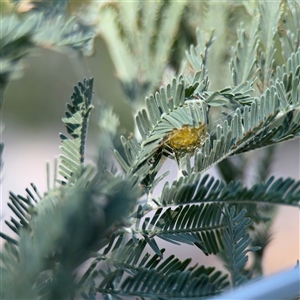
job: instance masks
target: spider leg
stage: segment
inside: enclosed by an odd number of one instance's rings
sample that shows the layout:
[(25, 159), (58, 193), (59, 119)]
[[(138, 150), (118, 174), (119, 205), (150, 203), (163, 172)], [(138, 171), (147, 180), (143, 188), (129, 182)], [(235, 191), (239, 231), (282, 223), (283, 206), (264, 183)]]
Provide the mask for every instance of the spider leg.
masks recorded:
[(167, 144), (165, 144), (165, 147), (163, 149), (163, 154), (168, 157), (170, 157), (174, 159), (176, 159), (176, 157), (175, 153), (171, 147)]

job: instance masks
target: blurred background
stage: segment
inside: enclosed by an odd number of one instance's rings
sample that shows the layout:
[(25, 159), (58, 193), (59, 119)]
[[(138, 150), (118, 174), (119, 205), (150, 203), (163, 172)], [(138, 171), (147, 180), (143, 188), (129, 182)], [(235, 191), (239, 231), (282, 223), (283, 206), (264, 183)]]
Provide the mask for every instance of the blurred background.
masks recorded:
[[(9, 83), (5, 96), (5, 100), (2, 112), (2, 121), (5, 127), (2, 136), (2, 140), (5, 145), (3, 158), (4, 162), (3, 175), (3, 181), (1, 185), (1, 232), (12, 234), (3, 221), (10, 218), (11, 213), (6, 204), (10, 191), (16, 194), (24, 195), (31, 182), (35, 183), (41, 193), (46, 191), (46, 162), (50, 161), (52, 168), (54, 164), (54, 158), (60, 154), (59, 147), (60, 143), (59, 132), (66, 132), (61, 120), (66, 109), (66, 102), (70, 102), (70, 98), (74, 86), (85, 77), (94, 77), (94, 87), (95, 93), (94, 104), (95, 108), (92, 112), (87, 145), (87, 160), (95, 160), (97, 156), (97, 148), (99, 144), (99, 117), (104, 103), (112, 107), (115, 113), (119, 116), (121, 126), (127, 134), (135, 131), (132, 110), (126, 102), (120, 82), (116, 77), (116, 72), (105, 42), (101, 37), (96, 37), (95, 42), (95, 51), (91, 57), (82, 57), (73, 52), (69, 55), (44, 49), (35, 52), (24, 60), (24, 73), (22, 77)], [(300, 253), (299, 249), (300, 215), (298, 209), (284, 206), (280, 208), (275, 222), (272, 227), (273, 236), (265, 254), (263, 266), (265, 274), (270, 274), (295, 265)], [(277, 145), (275, 152), (275, 156), (271, 174), (277, 177), (289, 177), (300, 180), (300, 140), (293, 140)], [(185, 245), (184, 254), (181, 247), (172, 246), (168, 251), (176, 254), (180, 258), (193, 255), (193, 261), (202, 264), (201, 260), (204, 259), (199, 253), (193, 253), (193, 248)], [(221, 71), (216, 69), (218, 56), (212, 52), (212, 65), (211, 89), (218, 86), (222, 86), (226, 72), (220, 76), (216, 76)], [(217, 39), (213, 48), (216, 54), (226, 37), (222, 34), (218, 18), (214, 18)], [(164, 168), (173, 170), (176, 175), (176, 167), (171, 161), (167, 161)], [(203, 263), (219, 266), (219, 262), (212, 257), (210, 262), (206, 257)], [(219, 176), (217, 170), (213, 168), (210, 172), (215, 176)], [(260, 155), (260, 150), (249, 153), (252, 156)], [(240, 22), (238, 16), (234, 23)], [(159, 247), (164, 245), (158, 241)]]

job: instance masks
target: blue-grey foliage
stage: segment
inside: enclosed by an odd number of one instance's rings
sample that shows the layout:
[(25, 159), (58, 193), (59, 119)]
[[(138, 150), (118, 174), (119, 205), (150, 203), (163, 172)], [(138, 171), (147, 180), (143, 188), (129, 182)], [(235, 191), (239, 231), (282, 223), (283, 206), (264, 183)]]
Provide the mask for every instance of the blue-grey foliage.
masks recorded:
[[(232, 9), (238, 7), (246, 10), (253, 21), (239, 25), (228, 68), (229, 79), (225, 87), (211, 91), (209, 56), (216, 40), (212, 30), (207, 36), (203, 28), (197, 29), (193, 45), (186, 52), (186, 62), (177, 70), (166, 64), (172, 60), (172, 47), (180, 54), (180, 44), (192, 21), (188, 18), (197, 4), (168, 2), (146, 3), (104, 3), (99, 14), (106, 23), (95, 26), (85, 26), (75, 17), (69, 19), (68, 8), (72, 1), (50, 2), (40, 1), (31, 12), (23, 16), (11, 15), (1, 17), (0, 57), (3, 67), (0, 74), (1, 109), (5, 86), (21, 68), (20, 62), (33, 48), (40, 47), (72, 51), (91, 49), (95, 29), (100, 31), (107, 43), (127, 101), (131, 104), (138, 132), (128, 137), (121, 136), (123, 151), (112, 150), (124, 174), (119, 174), (115, 168), (109, 168), (108, 144), (98, 150), (104, 157), (100, 157), (96, 166), (85, 162), (85, 149), (89, 119), (93, 106), (93, 78), (85, 79), (75, 87), (63, 121), (68, 135), (60, 134), (62, 153), (58, 164), (54, 168), (54, 184), (50, 179), (50, 165), (48, 165), (48, 189), (43, 195), (33, 183), (23, 196), (10, 192), (8, 205), (14, 215), (4, 223), (14, 232), (14, 236), (0, 233), (5, 242), (1, 254), (1, 299), (97, 299), (100, 295), (105, 299), (122, 299), (126, 297), (144, 299), (204, 299), (221, 293), (230, 286), (240, 286), (261, 272), (261, 261), (264, 249), (270, 239), (270, 229), (276, 205), (300, 206), (300, 181), (289, 178), (275, 178), (269, 175), (272, 150), (257, 171), (258, 182), (248, 187), (242, 180), (246, 167), (236, 155), (300, 137), (300, 90), (299, 1), (257, 2), (252, 10), (250, 3), (232, 4)], [(191, 257), (181, 260), (158, 245), (162, 239), (173, 247), (193, 246), (206, 255), (219, 255), (226, 267), (226, 272), (192, 262)], [(178, 168), (178, 178), (171, 183), (165, 180), (168, 172), (158, 175), (167, 158), (175, 160)], [(220, 170), (224, 180), (218, 180), (203, 173), (211, 167), (222, 164)], [(209, 19), (213, 5), (208, 1), (200, 4), (202, 17)], [(165, 68), (170, 68), (174, 79), (168, 80), (161, 77)], [(249, 250), (254, 252), (254, 265), (246, 267)], [(3, 142), (0, 146), (0, 168), (2, 168)], [(161, 193), (155, 193), (158, 184), (164, 182)], [(106, 126), (117, 133), (115, 122)], [(234, 156), (241, 165), (227, 159)], [(214, 114), (217, 110), (221, 114), (217, 119)]]

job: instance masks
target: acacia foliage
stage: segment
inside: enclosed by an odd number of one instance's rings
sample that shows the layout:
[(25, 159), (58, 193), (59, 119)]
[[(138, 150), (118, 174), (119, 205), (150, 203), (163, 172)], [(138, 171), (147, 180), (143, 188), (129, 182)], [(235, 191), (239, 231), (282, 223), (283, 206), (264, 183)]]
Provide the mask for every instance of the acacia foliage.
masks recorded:
[[(120, 64), (119, 78), (134, 112), (141, 95), (147, 93), (144, 108), (136, 112), (136, 123), (140, 136), (121, 137), (123, 150), (115, 150), (114, 154), (124, 172), (120, 175), (107, 161), (107, 145), (99, 146), (101, 155), (97, 167), (85, 162), (85, 147), (90, 113), (93, 108), (93, 78), (85, 79), (76, 86), (63, 121), (69, 134), (60, 134), (62, 152), (52, 186), (48, 175), (48, 190), (42, 195), (33, 183), (24, 196), (11, 193), (9, 205), (14, 215), (6, 224), (16, 234), (16, 238), (0, 233), (6, 241), (1, 253), (2, 273), (1, 297), (11, 299), (56, 299), (71, 298), (96, 299), (100, 294), (106, 299), (119, 299), (123, 296), (158, 299), (200, 299), (222, 293), (229, 285), (236, 287), (250, 280), (261, 267), (261, 258), (269, 237), (269, 228), (274, 210), (270, 206), (279, 204), (300, 207), (300, 184), (298, 180), (269, 177), (266, 171), (259, 171), (260, 181), (247, 188), (241, 181), (233, 181), (235, 171), (244, 172), (226, 158), (300, 136), (300, 54), (298, 34), (299, 4), (296, 0), (273, 5), (267, 2), (258, 2), (258, 18), (254, 12), (250, 30), (240, 26), (229, 69), (233, 84), (217, 90), (210, 90), (209, 56), (215, 39), (212, 31), (207, 37), (199, 28), (196, 32), (197, 45), (186, 51), (187, 64), (174, 77), (151, 94), (160, 80), (161, 66), (153, 69), (149, 58), (143, 59), (125, 76), (129, 66), (135, 63), (136, 51), (146, 47), (150, 56), (166, 62), (181, 16), (184, 20), (184, 1), (177, 7), (167, 3), (154, 4), (152, 8), (156, 16), (149, 27), (145, 26), (147, 4), (129, 4), (125, 14), (121, 14), (122, 3), (104, 5), (102, 13), (114, 20), (113, 35), (106, 35), (116, 65)], [(3, 49), (1, 59), (7, 62), (2, 83), (8, 82), (22, 56), (41, 35), (36, 22), (41, 22), (49, 29), (48, 20), (59, 30), (60, 19), (54, 17), (51, 11), (63, 11), (63, 6), (41, 5), (37, 7), (38, 14), (45, 9), (46, 19), (26, 19), (25, 26), (17, 19), (2, 18), (6, 34), (1, 36)], [(190, 258), (181, 260), (157, 245), (160, 238), (172, 246), (195, 246), (206, 255), (218, 255), (223, 260), (228, 272), (192, 263)], [(59, 42), (70, 41), (69, 47), (84, 47), (90, 38), (86, 30), (72, 34), (68, 23), (63, 22), (62, 33), (55, 32), (54, 37), (65, 37)], [(160, 194), (153, 196), (158, 183), (165, 181), (167, 172), (157, 176), (167, 158), (175, 160), (178, 167), (178, 179), (170, 183), (166, 181)], [(202, 174), (210, 167), (226, 163), (228, 173), (222, 172), (225, 181)], [(101, 132), (108, 140), (113, 138), (117, 128), (111, 130), (112, 124), (101, 123)], [(245, 268), (249, 251), (254, 252), (254, 264), (249, 268)], [(74, 275), (78, 267), (87, 260), (91, 261), (83, 273)], [(121, 64), (116, 45), (120, 46), (128, 59)], [(222, 117), (214, 122), (212, 109), (221, 109)], [(280, 42), (281, 64), (274, 60), (278, 46)], [(17, 34), (13, 34), (9, 22), (16, 22)], [(131, 28), (138, 28), (138, 35), (133, 38)], [(15, 57), (11, 57), (10, 47), (16, 47)], [(164, 37), (167, 32), (172, 33), (164, 44)], [(271, 160), (263, 160), (268, 170)], [(209, 3), (200, 5), (209, 11)], [(278, 26), (284, 26), (285, 31), (281, 31)], [(139, 72), (145, 76), (138, 77)]]

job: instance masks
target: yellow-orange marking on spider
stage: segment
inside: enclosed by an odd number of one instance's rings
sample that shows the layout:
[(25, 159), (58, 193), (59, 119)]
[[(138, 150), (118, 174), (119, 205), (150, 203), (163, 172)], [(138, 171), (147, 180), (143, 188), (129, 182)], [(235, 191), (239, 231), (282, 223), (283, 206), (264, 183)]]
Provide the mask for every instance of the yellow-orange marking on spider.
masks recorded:
[(206, 124), (199, 123), (198, 127), (191, 127), (188, 125), (184, 125), (179, 129), (176, 128), (169, 133), (167, 135), (163, 143), (164, 145), (169, 147), (175, 151), (193, 152), (197, 147), (201, 147), (204, 143), (206, 138)]

